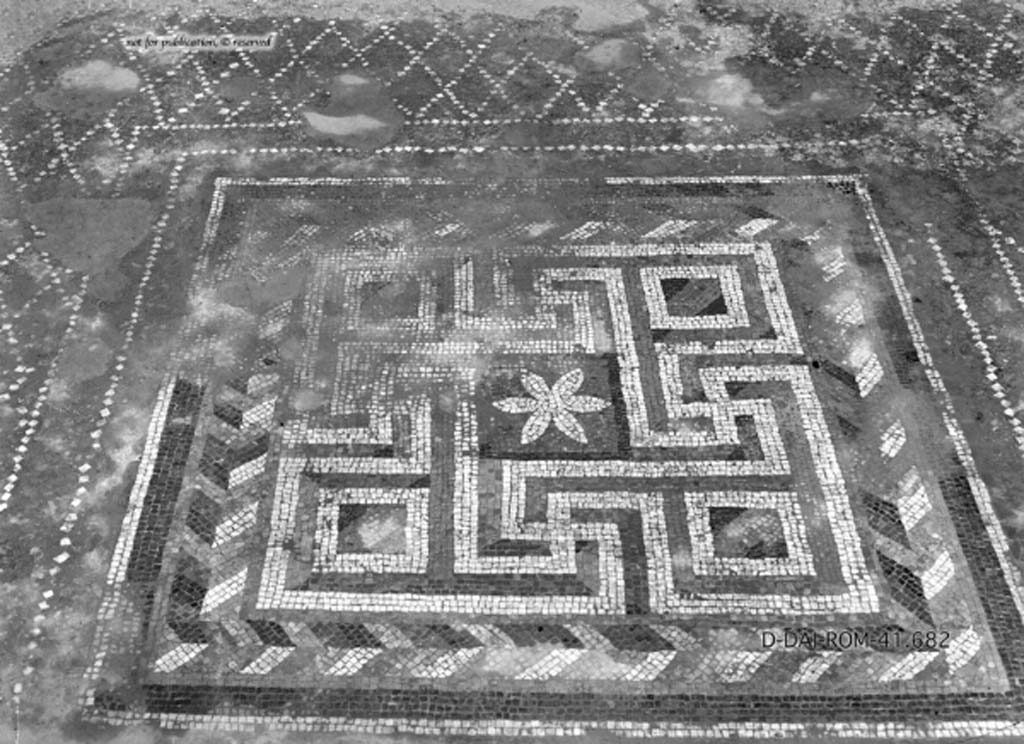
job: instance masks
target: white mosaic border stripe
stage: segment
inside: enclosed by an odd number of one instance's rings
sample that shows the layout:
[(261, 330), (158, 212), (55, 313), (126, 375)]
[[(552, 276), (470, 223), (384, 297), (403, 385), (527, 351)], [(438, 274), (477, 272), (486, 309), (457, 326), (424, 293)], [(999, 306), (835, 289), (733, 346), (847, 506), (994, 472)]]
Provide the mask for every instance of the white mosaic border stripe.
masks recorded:
[(965, 435), (957, 420), (951, 397), (936, 367), (913, 309), (913, 300), (903, 280), (898, 261), (879, 220), (864, 176), (849, 176), (845, 180), (853, 185), (864, 208), (873, 237), (882, 254), (892, 286), (899, 302), (917, 354), (943, 411), (943, 419), (958, 457), (966, 472), (969, 483), (992, 546), (996, 554), (1018, 613), (1024, 618), (1024, 598), (1021, 575), (1009, 556), (1010, 549), (1006, 536), (993, 509), (991, 496), (978, 470)]
[[(983, 336), (980, 325), (974, 318), (962, 290), (954, 276), (940, 244), (933, 236), (929, 234), (927, 241), (934, 254), (944, 280), (953, 296), (954, 301), (968, 327), (974, 345), (978, 350), (985, 365), (986, 375), (994, 396), (998, 400), (1004, 415), (1011, 425), (1018, 450), (1024, 456), (1024, 427), (1012, 403), (1008, 400), (1007, 392), (999, 377), (999, 371), (990, 349)], [(926, 227), (930, 230), (932, 225), (926, 223)]]
[[(272, 722), (275, 729), (308, 732), (355, 732), (369, 734), (387, 734), (404, 733), (446, 737), (454, 735), (478, 736), (589, 737), (606, 731), (627, 738), (655, 739), (778, 739), (785, 736), (800, 739), (823, 737), (850, 739), (962, 739), (966, 737), (1024, 737), (1024, 723), (1001, 720), (975, 720), (911, 723), (864, 723), (860, 722), (815, 724), (776, 722), (730, 722), (715, 724), (693, 724), (608, 721), (604, 722), (570, 721), (555, 723), (493, 719), (470, 721), (459, 719), (444, 720), (397, 718), (379, 719), (369, 722), (349, 718), (327, 719), (320, 717), (280, 717)], [(190, 728), (232, 731), (254, 731), (266, 722), (248, 717), (217, 715), (200, 717), (183, 714), (158, 714), (143, 718), (168, 728)], [(137, 722), (140, 718), (125, 714), (124, 722)]]
[[(106, 593), (97, 614), (97, 620), (100, 630), (94, 645), (95, 653), (94, 660), (87, 673), (87, 680), (96, 681), (101, 672), (110, 636), (110, 626), (113, 622), (123, 601), (122, 588), (126, 579), (131, 550), (141, 517), (148, 486), (154, 472), (159, 444), (169, 411), (175, 380), (173, 375), (168, 375), (160, 389), (149, 424), (141, 460), (112, 557), (107, 577)], [(88, 689), (83, 698), (84, 705), (93, 706), (95, 689)]]
[[(164, 232), (172, 214), (178, 209), (179, 189), (186, 156), (178, 155), (174, 160), (169, 176), (165, 207), (150, 229), (152, 234), (139, 282), (132, 299), (132, 309), (122, 334), (121, 344), (114, 358), (113, 370), (110, 375), (97, 421), (90, 432), (91, 450), (78, 467), (77, 488), (59, 528), (64, 534), (59, 543), (60, 552), (52, 557), (52, 565), (48, 572), (50, 584), (41, 583), (41, 600), (38, 604), (40, 611), (33, 620), (32, 637), (41, 636), (49, 598), (53, 596), (53, 583), (71, 554), (72, 542), (70, 535), (79, 517), (79, 509), (88, 493), (95, 473), (89, 460), (102, 448), (100, 441), (110, 419), (112, 406), (125, 373), (129, 350), (134, 340), (143, 305), (156, 262), (162, 254), (165, 243)], [(35, 665), (29, 664), (24, 667), (23, 674), (31, 674)], [(29, 646), (34, 649), (38, 641), (32, 640)]]

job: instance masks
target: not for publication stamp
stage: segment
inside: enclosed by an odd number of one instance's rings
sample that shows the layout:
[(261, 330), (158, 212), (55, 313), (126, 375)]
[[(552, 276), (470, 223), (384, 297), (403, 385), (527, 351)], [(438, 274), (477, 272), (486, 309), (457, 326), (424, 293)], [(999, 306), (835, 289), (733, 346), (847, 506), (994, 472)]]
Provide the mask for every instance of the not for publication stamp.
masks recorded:
[(262, 36), (228, 34), (214, 35), (198, 35), (184, 34), (162, 35), (150, 33), (123, 38), (122, 42), (126, 48), (138, 51), (164, 51), (173, 50), (196, 51), (256, 51), (273, 49), (276, 43), (277, 34), (272, 32)]

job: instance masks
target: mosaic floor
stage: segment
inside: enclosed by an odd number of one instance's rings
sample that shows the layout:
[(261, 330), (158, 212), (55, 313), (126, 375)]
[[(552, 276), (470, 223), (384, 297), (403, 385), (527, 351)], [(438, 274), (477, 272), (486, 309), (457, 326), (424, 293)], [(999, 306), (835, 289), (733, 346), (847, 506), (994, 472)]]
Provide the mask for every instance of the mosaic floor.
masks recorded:
[[(1024, 737), (1024, 508), (1018, 489), (1024, 470), (1024, 250), (1017, 244), (1020, 137), (1012, 82), (1024, 68), (1024, 15), (1007, 5), (947, 5), (871, 18), (842, 13), (827, 31), (792, 13), (661, 9), (640, 26), (595, 34), (552, 12), (527, 21), (487, 15), (443, 23), (175, 14), (157, 26), (129, 14), (77, 20), (24, 51), (0, 79), (1, 263), (0, 513), (0, 637), (13, 653), (0, 667), (3, 742), (323, 741), (572, 738), (1017, 740)], [(278, 34), (268, 51), (181, 49), (182, 39), (257, 39)], [(147, 52), (147, 38), (179, 40)]]

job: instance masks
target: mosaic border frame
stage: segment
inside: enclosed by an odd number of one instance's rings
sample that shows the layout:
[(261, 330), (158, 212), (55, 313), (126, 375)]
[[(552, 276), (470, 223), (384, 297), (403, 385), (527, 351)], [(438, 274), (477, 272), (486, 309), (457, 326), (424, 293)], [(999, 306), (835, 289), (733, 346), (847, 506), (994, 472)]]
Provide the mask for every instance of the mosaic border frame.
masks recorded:
[[(659, 709), (654, 721), (616, 720), (568, 720), (556, 722), (491, 718), (437, 720), (412, 716), (366, 719), (338, 716), (273, 715), (226, 715), (102, 709), (96, 706), (96, 685), (106, 651), (96, 654), (86, 676), (87, 689), (82, 698), (86, 719), (114, 723), (150, 722), (171, 728), (214, 728), (224, 730), (251, 730), (258, 725), (284, 730), (389, 733), (403, 732), (441, 735), (580, 736), (599, 730), (632, 738), (826, 736), (853, 738), (935, 738), (973, 736), (1024, 736), (1024, 722), (1012, 720), (1009, 714), (1024, 709), (1024, 660), (1006, 656), (1024, 642), (1024, 599), (1008, 554), (1008, 544), (956, 416), (952, 400), (930, 354), (897, 261), (873, 205), (865, 174), (845, 174), (824, 176), (612, 177), (601, 179), (605, 185), (626, 184), (771, 184), (813, 181), (842, 187), (857, 197), (882, 260), (912, 342), (941, 412), (946, 431), (954, 445), (955, 473), (948, 484), (964, 501), (956, 505), (962, 519), (953, 520), (961, 542), (965, 535), (986, 538), (982, 545), (985, 555), (968, 562), (991, 625), (1009, 677), (1012, 690), (1006, 694), (850, 696), (858, 701), (897, 702), (905, 705), (904, 712), (913, 712), (919, 704), (944, 705), (976, 701), (979, 717), (926, 721), (916, 715), (891, 717), (886, 709), (857, 721), (834, 710), (832, 723), (745, 720), (742, 714), (726, 720), (688, 723), (661, 719), (666, 711)], [(148, 478), (137, 477), (109, 570), (107, 590), (100, 611), (96, 645), (103, 650), (111, 632), (106, 625), (116, 608), (118, 577), (123, 577), (140, 518)], [(172, 386), (163, 387), (150, 420), (147, 441), (157, 438), (170, 418)], [(211, 204), (203, 244), (210, 240), (223, 203), (218, 187)], [(156, 463), (156, 450), (145, 452), (138, 473), (152, 474)], [(749, 695), (715, 697), (738, 708)], [(977, 559), (996, 563), (998, 575), (975, 566)], [(586, 179), (538, 179), (523, 179), (540, 182), (579, 182)], [(222, 179), (235, 184), (257, 183), (260, 179)], [(315, 179), (354, 184), (367, 179)], [(420, 179), (389, 179), (413, 184)], [(204, 689), (192, 689), (192, 695), (203, 696)], [(204, 257), (199, 256), (197, 271), (204, 266)], [(945, 483), (942, 496), (950, 502)], [(1009, 633), (1003, 623), (1016, 625)], [(261, 690), (280, 694), (282, 690)]]

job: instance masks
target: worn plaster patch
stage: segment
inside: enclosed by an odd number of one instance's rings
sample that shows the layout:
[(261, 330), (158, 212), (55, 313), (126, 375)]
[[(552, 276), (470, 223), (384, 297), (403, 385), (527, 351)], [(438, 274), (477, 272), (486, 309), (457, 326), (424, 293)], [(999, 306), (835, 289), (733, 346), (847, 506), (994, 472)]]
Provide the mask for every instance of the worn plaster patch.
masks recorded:
[(133, 71), (127, 68), (113, 65), (105, 60), (93, 60), (84, 64), (64, 71), (58, 78), (58, 83), (61, 87), (81, 90), (92, 89), (100, 89), (111, 93), (122, 94), (136, 90), (140, 82), (139, 76)]
[(617, 38), (604, 41), (583, 52), (580, 56), (581, 68), (599, 71), (615, 71), (638, 66), (641, 60), (639, 45), (625, 39)]
[(713, 105), (731, 109), (752, 108), (758, 109), (763, 107), (764, 103), (763, 97), (755, 91), (752, 82), (744, 76), (733, 73), (726, 73), (710, 79), (700, 89), (707, 102)]
[(669, 77), (653, 68), (647, 67), (636, 71), (627, 82), (625, 89), (628, 93), (643, 101), (657, 101), (670, 98), (674, 89), (674, 83)]
[(101, 339), (93, 337), (76, 340), (63, 350), (58, 363), (58, 377), (66, 383), (72, 385), (100, 376), (105, 372), (113, 354), (111, 348)]
[(351, 86), (359, 86), (371, 84), (371, 81), (364, 77), (355, 74), (347, 73), (343, 73), (337, 76), (336, 80), (340, 85)]
[(681, 70), (690, 75), (706, 75), (726, 70), (731, 60), (743, 57), (754, 49), (756, 42), (753, 32), (747, 27), (735, 25), (711, 25), (695, 12), (685, 16), (685, 21), (678, 24), (667, 24), (650, 27), (644, 32), (645, 36), (667, 58), (677, 62)]
[(60, 112), (75, 118), (89, 118), (99, 115), (108, 110), (121, 99), (132, 94), (139, 88), (140, 77), (130, 69), (114, 65), (104, 60), (92, 60), (82, 65), (67, 69), (60, 73), (54, 85), (48, 89), (35, 93), (32, 98), (36, 106), (47, 110)]
[(881, 20), (901, 11), (917, 9), (924, 10), (934, 9), (937, 5), (933, 0), (876, 0), (870, 3), (853, 3), (848, 0), (754, 0), (742, 3), (745, 9), (753, 14), (768, 13), (801, 17), (811, 30), (836, 33), (835, 19), (850, 14), (852, 10), (856, 9), (857, 14), (872, 20)]
[(848, 74), (841, 71), (809, 66), (799, 73), (781, 79), (772, 65), (764, 61), (748, 61), (734, 66), (732, 71), (740, 74), (749, 81), (764, 103), (764, 108), (780, 121), (791, 120), (802, 120), (806, 123), (815, 120), (838, 120), (854, 118), (866, 112), (871, 107), (871, 95)]
[(111, 182), (118, 174), (121, 161), (121, 156), (111, 141), (108, 140), (102, 144), (102, 149), (87, 160), (87, 166), (94, 171), (106, 182)]
[(229, 278), (217, 287), (217, 299), (228, 305), (244, 310), (260, 311), (300, 295), (306, 285), (307, 279), (307, 269), (303, 264), (284, 270), (279, 270), (265, 277), (242, 275)]
[(362, 114), (334, 117), (307, 111), (302, 113), (310, 126), (318, 132), (338, 137), (348, 137), (363, 134), (386, 127), (386, 123), (378, 119)]
[(1018, 87), (1010, 89), (1001, 86), (993, 89), (992, 93), (995, 97), (995, 102), (986, 116), (981, 119), (980, 124), (984, 127), (1002, 133), (1014, 134), (1020, 132), (1024, 124), (1024, 87)]
[[(648, 12), (643, 2), (624, 2), (620, 0), (588, 0), (584, 2), (572, 2), (554, 3), (549, 0), (519, 0), (514, 3), (505, 3), (498, 7), (489, 0), (456, 0), (450, 3), (438, 3), (431, 7), (439, 9), (447, 5), (452, 9), (457, 9), (466, 13), (477, 12), (493, 13), (497, 11), (516, 18), (531, 19), (555, 6), (571, 15), (573, 28), (582, 31), (599, 31), (635, 23), (647, 17)], [(376, 3), (379, 9), (380, 3)]]
[(767, 106), (763, 97), (756, 89), (751, 80), (743, 75), (731, 72), (717, 74), (699, 75), (682, 79), (678, 82), (679, 90), (678, 101), (684, 102), (709, 104), (728, 116), (730, 124), (750, 130), (762, 129), (770, 124), (774, 111)]
[(46, 234), (35, 242), (35, 247), (50, 254), (56, 260), (68, 268), (90, 274), (108, 269), (139, 244), (149, 230), (154, 213), (153, 205), (147, 200), (133, 198), (117, 199), (56, 198), (26, 205), (26, 217)]
[(103, 437), (103, 446), (106, 457), (106, 466), (93, 485), (86, 498), (86, 504), (102, 506), (115, 491), (124, 486), (126, 476), (138, 460), (146, 434), (148, 421), (145, 409), (132, 404), (126, 406), (113, 417)]
[(227, 301), (214, 289), (203, 289), (190, 299), (189, 311), (182, 324), (193, 333), (193, 342), (188, 346), (189, 361), (210, 363), (215, 368), (222, 368), (236, 363), (252, 339), (256, 326), (257, 316)]
[(380, 146), (394, 138), (403, 122), (403, 118), (383, 85), (369, 77), (345, 71), (330, 79), (320, 105), (312, 106), (302, 112), (311, 134), (317, 137), (325, 137), (342, 144), (364, 149), (372, 149)]
[(291, 404), (294, 410), (303, 412), (315, 410), (324, 405), (328, 399), (322, 392), (312, 389), (302, 389), (295, 392), (292, 397)]

